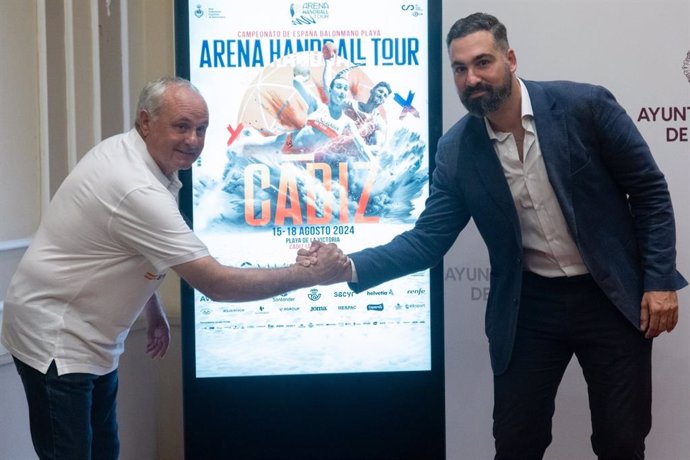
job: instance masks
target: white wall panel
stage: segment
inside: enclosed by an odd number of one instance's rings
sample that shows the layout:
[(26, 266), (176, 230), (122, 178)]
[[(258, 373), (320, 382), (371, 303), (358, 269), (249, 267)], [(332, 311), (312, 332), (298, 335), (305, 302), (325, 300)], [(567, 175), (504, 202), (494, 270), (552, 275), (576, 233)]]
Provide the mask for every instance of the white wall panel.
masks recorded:
[[(682, 63), (690, 48), (690, 3), (685, 0), (636, 1), (610, 0), (601, 1), (583, 0), (467, 0), (460, 2), (444, 1), (444, 35), (455, 20), (477, 11), (495, 14), (507, 27), (511, 46), (516, 50), (519, 77), (537, 80), (563, 79), (596, 83), (608, 87), (636, 121), (644, 108), (675, 107), (686, 119), (644, 121), (637, 123), (668, 179), (676, 212), (678, 240), (679, 268), (686, 277), (690, 277), (690, 208), (686, 204), (690, 183), (687, 179), (690, 168), (690, 143), (666, 141), (668, 129), (687, 130), (690, 125), (690, 84), (683, 74)], [(449, 270), (472, 272), (489, 266), (482, 240), (471, 227), (463, 233), (445, 259), (447, 277), (445, 283), (446, 376), (448, 460), (492, 458), (493, 440), (491, 432), (492, 386), (487, 345), (483, 330), (484, 300), (472, 295), (483, 283), (477, 280), (448, 278)], [(686, 314), (690, 298), (690, 288), (680, 291), (680, 324), (672, 334), (664, 334), (654, 343), (654, 368), (653, 429), (647, 440), (647, 458), (658, 460), (687, 459), (690, 451), (690, 386), (690, 319)], [(559, 390), (553, 427), (554, 441), (544, 458), (552, 460), (588, 460), (594, 458), (589, 442), (590, 426), (586, 387), (578, 364), (573, 359)], [(454, 88), (444, 48), (444, 128), (448, 128), (464, 113)]]

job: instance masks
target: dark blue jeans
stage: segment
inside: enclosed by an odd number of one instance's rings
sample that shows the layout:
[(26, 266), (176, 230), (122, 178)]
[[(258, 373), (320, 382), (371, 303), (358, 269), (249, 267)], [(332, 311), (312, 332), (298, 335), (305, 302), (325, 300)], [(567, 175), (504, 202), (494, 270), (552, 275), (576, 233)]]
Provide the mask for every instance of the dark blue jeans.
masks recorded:
[(80, 373), (57, 375), (55, 361), (51, 365), (45, 375), (15, 358), (14, 360), (25, 390), (29, 408), (31, 437), (36, 452), (41, 460), (113, 460), (118, 458), (119, 450), (118, 430), (116, 415), (116, 397), (118, 385), (117, 370), (102, 376)]
[(587, 383), (592, 425), (591, 444), (599, 460), (639, 460), (644, 458), (645, 438), (651, 427), (651, 362), (652, 340), (644, 337), (617, 309), (589, 276), (550, 279), (527, 273), (524, 277), (517, 331), (510, 366), (506, 372), (494, 377), (494, 432), (497, 460), (540, 460), (551, 441), (551, 423), (558, 386), (573, 355), (577, 358)]

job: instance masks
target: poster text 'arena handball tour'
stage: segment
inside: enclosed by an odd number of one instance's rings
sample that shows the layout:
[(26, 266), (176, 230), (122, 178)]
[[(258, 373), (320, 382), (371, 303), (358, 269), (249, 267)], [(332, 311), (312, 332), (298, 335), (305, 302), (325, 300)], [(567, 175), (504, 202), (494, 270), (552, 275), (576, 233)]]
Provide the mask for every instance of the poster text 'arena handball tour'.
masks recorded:
[[(354, 1), (289, 3), (276, 0), (257, 0), (253, 2), (213, 1), (189, 3), (190, 77), (208, 101), (210, 117), (205, 149), (193, 170), (193, 228), (221, 263), (241, 267), (276, 267), (293, 263), (299, 248), (309, 247), (313, 239), (336, 244), (346, 253), (384, 243), (415, 224), (428, 193), (429, 125), (427, 21), (424, 2), (403, 9), (398, 1)], [(344, 283), (300, 290), (262, 301), (243, 303), (217, 303), (195, 293), (196, 377), (206, 377), (429, 370), (431, 365), (429, 271), (424, 271), (355, 295)]]

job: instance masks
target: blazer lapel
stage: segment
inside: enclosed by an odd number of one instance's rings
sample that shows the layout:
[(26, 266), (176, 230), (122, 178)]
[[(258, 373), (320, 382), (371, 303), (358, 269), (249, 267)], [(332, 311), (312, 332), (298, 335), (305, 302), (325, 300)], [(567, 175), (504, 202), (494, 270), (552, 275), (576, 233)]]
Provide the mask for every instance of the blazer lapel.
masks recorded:
[(564, 216), (573, 232), (576, 228), (574, 212), (572, 204), (572, 182), (567, 123), (563, 110), (558, 107), (554, 98), (544, 91), (542, 87), (537, 83), (525, 81), (532, 105), (538, 138), (548, 177), (559, 203)]
[(477, 175), (483, 186), (496, 205), (506, 216), (514, 227), (518, 240), (520, 240), (520, 233), (519, 222), (512, 195), (499, 160), (492, 143), (487, 134), (483, 119), (472, 117), (469, 121), (460, 148), (461, 152), (468, 152)]

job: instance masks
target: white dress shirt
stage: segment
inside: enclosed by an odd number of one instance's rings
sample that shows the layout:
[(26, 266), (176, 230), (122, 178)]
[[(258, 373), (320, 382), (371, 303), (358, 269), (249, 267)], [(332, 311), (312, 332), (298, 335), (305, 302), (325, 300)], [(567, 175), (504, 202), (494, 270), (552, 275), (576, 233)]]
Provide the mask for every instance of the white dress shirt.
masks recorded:
[(520, 81), (522, 108), (522, 125), (525, 130), (523, 145), (523, 162), (519, 157), (516, 141), (512, 133), (496, 132), (485, 117), (486, 127), (500, 161), (514, 201), (520, 223), (523, 248), (523, 263), (524, 269), (546, 277), (573, 276), (588, 273), (578, 249), (570, 234), (556, 196), (549, 181), (538, 139), (530, 97), (524, 84)]

